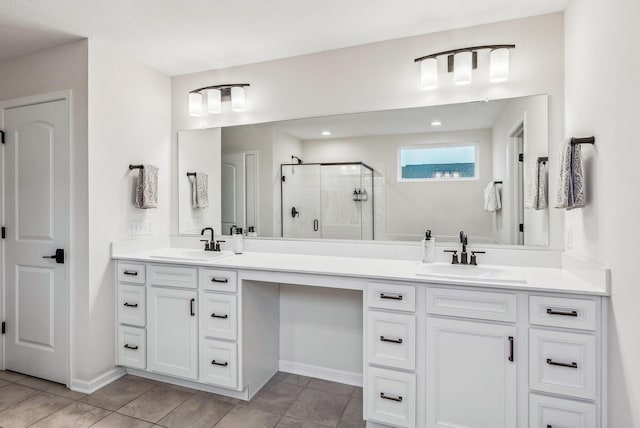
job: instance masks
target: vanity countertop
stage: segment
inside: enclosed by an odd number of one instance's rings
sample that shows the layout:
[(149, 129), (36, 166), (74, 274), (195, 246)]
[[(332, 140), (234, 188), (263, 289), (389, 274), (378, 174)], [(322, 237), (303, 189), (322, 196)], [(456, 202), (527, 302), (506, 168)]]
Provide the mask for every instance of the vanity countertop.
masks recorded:
[(148, 250), (121, 254), (114, 253), (112, 257), (119, 260), (207, 267), (251, 271), (262, 271), (319, 275), (339, 277), (362, 278), (373, 280), (386, 280), (410, 282), (483, 287), (520, 290), (603, 296), (609, 296), (609, 290), (595, 285), (563, 269), (542, 267), (500, 266), (481, 265), (507, 271), (515, 277), (526, 280), (526, 283), (510, 282), (493, 283), (490, 279), (479, 280), (475, 278), (466, 279), (441, 277), (437, 279), (416, 275), (422, 264), (420, 261), (394, 260), (332, 256), (247, 252), (240, 255), (231, 255), (210, 261), (180, 260), (176, 259), (166, 260), (150, 257), (159, 250)]

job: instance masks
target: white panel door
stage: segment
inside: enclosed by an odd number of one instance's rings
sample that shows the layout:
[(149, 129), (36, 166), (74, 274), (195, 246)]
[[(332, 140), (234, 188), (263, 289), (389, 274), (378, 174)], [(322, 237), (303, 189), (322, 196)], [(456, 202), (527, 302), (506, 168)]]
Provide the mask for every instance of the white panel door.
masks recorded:
[(429, 428), (512, 428), (516, 426), (516, 365), (512, 346), (516, 329), (510, 326), (435, 318), (427, 318), (427, 395), (426, 405)]
[(68, 272), (63, 258), (57, 261), (47, 257), (67, 248), (68, 188), (68, 136), (67, 101), (62, 100), (52, 102), (5, 109), (6, 138), (4, 178), (5, 185), (6, 245), (6, 336), (5, 363), (7, 369), (63, 383), (67, 383), (67, 357), (68, 353), (67, 320)]
[(197, 379), (198, 375), (197, 312), (197, 292), (193, 290), (187, 290), (153, 287), (149, 287), (147, 308), (148, 312), (147, 366), (149, 370), (174, 376), (190, 379)]
[(246, 170), (244, 153), (236, 153), (222, 155), (221, 179), (222, 187), (221, 193), (222, 227), (221, 234), (228, 234), (232, 225), (245, 229), (245, 168)]

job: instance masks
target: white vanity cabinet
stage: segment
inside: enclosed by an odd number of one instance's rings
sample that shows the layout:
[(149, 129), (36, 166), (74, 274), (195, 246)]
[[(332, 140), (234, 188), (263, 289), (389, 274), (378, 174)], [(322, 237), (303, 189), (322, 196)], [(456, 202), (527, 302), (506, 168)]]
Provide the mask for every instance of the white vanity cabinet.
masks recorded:
[[(364, 301), (365, 321), (364, 414), (371, 427), (418, 428), (556, 428), (603, 428), (605, 395), (602, 356), (605, 351), (602, 335), (604, 315), (601, 297), (545, 293), (485, 287), (444, 286), (439, 283), (371, 282), (367, 284)], [(414, 390), (415, 399), (408, 396)]]
[(198, 376), (197, 292), (194, 290), (178, 289), (150, 286), (148, 290), (148, 309), (147, 350), (148, 370), (173, 376), (195, 380)]
[(440, 318), (427, 318), (427, 331), (426, 376), (427, 380), (426, 409), (429, 428), (467, 427), (482, 428), (512, 428), (516, 426), (516, 394), (517, 390), (516, 363), (514, 356), (514, 338), (517, 330), (514, 326), (494, 324), (482, 322)]

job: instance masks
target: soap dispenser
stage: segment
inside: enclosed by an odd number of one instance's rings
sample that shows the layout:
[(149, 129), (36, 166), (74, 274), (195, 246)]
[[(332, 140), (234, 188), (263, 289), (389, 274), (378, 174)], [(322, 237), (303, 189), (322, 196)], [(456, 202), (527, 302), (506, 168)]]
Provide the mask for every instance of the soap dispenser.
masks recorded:
[(243, 250), (243, 229), (237, 227), (233, 229), (232, 242), (233, 240), (233, 252), (236, 254), (242, 254)]
[(422, 241), (423, 255), (423, 263), (435, 263), (435, 238), (433, 238), (431, 230), (426, 230), (425, 237)]

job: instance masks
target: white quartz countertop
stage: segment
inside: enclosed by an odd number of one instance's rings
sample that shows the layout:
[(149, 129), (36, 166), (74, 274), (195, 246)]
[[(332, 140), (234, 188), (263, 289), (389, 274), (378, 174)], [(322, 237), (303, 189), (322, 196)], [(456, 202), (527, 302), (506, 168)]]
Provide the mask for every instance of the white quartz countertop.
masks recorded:
[(424, 283), (482, 287), (589, 295), (608, 296), (609, 290), (595, 285), (565, 270), (557, 268), (482, 265), (482, 267), (491, 267), (501, 269), (526, 282), (508, 282), (494, 283), (490, 279), (464, 278), (451, 278), (441, 277), (437, 279), (416, 275), (422, 264), (420, 261), (394, 260), (366, 258), (249, 252), (238, 255), (231, 255), (210, 261), (202, 261), (171, 259), (160, 259), (151, 257), (160, 250), (147, 250), (137, 252), (113, 254), (114, 259), (149, 263), (197, 266), (252, 271), (276, 272), (317, 275)]

